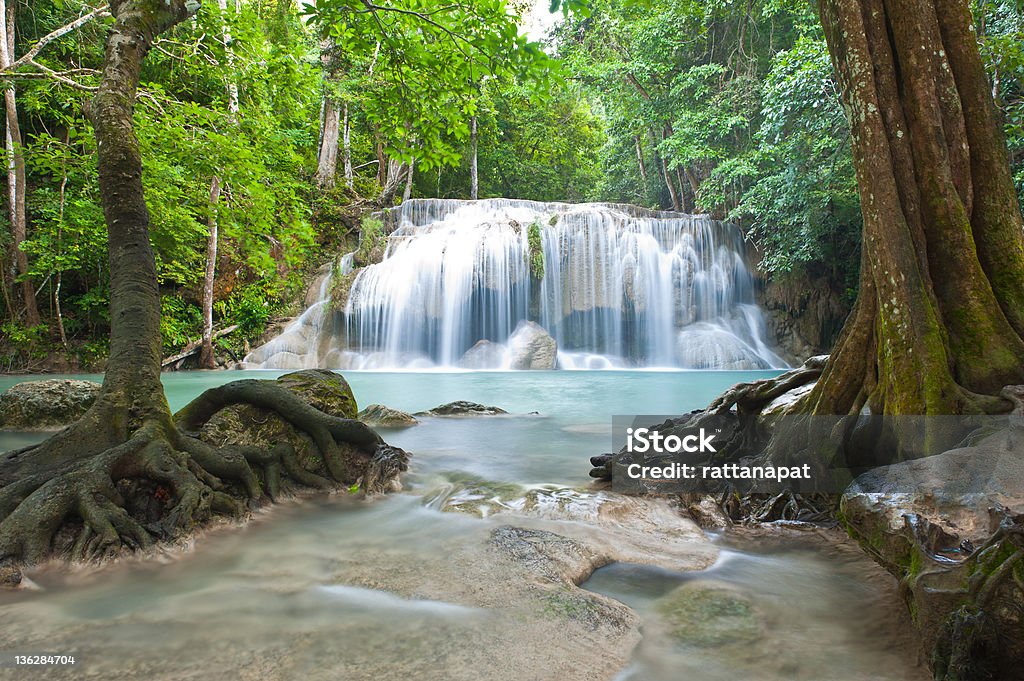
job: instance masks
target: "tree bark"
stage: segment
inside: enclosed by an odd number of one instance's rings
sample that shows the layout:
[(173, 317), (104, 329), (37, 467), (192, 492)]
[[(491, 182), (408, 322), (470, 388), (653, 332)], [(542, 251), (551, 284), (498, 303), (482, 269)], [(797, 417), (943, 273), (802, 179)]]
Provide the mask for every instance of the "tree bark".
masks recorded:
[(408, 165), (405, 188), (403, 194), (403, 202), (408, 201), (411, 197), (413, 187), (415, 167), (415, 157)]
[(343, 107), (343, 153), (344, 175), (346, 187), (350, 190), (354, 190), (354, 171), (352, 163), (351, 151), (351, 123), (349, 113), (349, 106), (346, 102)]
[[(234, 68), (235, 62), (232, 38), (227, 20), (227, 0), (218, 0), (219, 7), (222, 21), (223, 21), (222, 38), (224, 42), (228, 65), (229, 79), (226, 87), (228, 95), (228, 105), (229, 113), (236, 118), (240, 110), (239, 93), (238, 86), (234, 76), (235, 69)], [(240, 11), (236, 2), (236, 13)]]
[(340, 109), (337, 102), (332, 98), (326, 98), (324, 102), (324, 119), (322, 137), (318, 161), (318, 167), (315, 177), (315, 182), (320, 189), (329, 189), (335, 186), (337, 170), (340, 124)]
[(218, 211), (221, 192), (221, 179), (215, 176), (212, 180), (209, 201), (208, 236), (206, 255), (206, 265), (203, 284), (202, 301), (203, 326), (202, 331), (202, 348), (200, 353), (199, 366), (204, 369), (215, 369), (216, 365), (213, 347), (213, 311), (215, 275), (218, 249)]
[(634, 135), (634, 141), (639, 170), (642, 182), (646, 185), (647, 179), (647, 175), (640, 135)]
[(983, 69), (966, 0), (821, 0), (821, 17), (852, 131), (852, 144), (864, 219), (861, 282), (858, 300), (820, 381), (802, 406), (819, 413), (857, 413), (865, 403), (876, 414), (940, 414), (1006, 410), (1010, 405), (997, 396), (1003, 386), (1024, 383), (1024, 227), (1010, 175), (1006, 149)]
[[(25, 319), (28, 326), (40, 325), (40, 316), (32, 282), (28, 277), (29, 264), (26, 253), (20, 247), (27, 237), (26, 198), (26, 176), (22, 137), (19, 123), (16, 91), (14, 81), (9, 81), (4, 92), (6, 120), (6, 149), (8, 169), (8, 184), (9, 216), (11, 227), (13, 262), (18, 276), (22, 278), (22, 300), (25, 310)], [(0, 35), (3, 39), (0, 45), (0, 70), (8, 67), (15, 61), (15, 38), (14, 5), (8, 6), (6, 2), (0, 2)]]
[(479, 197), (478, 154), (478, 136), (477, 117), (473, 116), (471, 120), (470, 137), (471, 148), (470, 169), (471, 185), (470, 198), (476, 201)]

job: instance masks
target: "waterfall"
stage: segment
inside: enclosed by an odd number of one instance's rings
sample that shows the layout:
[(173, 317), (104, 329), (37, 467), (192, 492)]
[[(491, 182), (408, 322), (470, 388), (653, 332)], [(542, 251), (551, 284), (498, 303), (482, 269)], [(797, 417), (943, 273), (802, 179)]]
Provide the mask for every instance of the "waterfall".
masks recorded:
[(470, 201), (420, 199), (405, 202), (386, 216), (392, 228), (382, 262), (357, 270), (343, 312), (329, 316), (330, 283), (324, 281), (317, 301), (278, 338), (245, 357), (247, 366), (265, 368), (320, 366), (331, 368), (427, 368), (431, 367), (512, 368), (522, 353), (557, 344), (557, 360), (551, 351), (551, 363), (563, 368), (666, 367), (697, 369), (761, 369), (785, 367), (785, 363), (767, 346), (763, 313), (754, 301), (754, 280), (746, 261), (742, 237), (736, 227), (702, 216), (650, 211), (627, 205), (546, 203), (501, 199)]

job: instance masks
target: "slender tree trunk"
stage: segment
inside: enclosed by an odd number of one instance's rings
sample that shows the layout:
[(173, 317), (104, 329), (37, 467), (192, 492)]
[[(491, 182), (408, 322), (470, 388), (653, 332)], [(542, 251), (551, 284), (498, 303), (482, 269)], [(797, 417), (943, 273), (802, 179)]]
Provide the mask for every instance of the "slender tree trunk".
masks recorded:
[[(232, 38), (227, 20), (227, 15), (228, 11), (227, 0), (218, 0), (219, 7), (223, 23), (222, 38), (224, 42), (228, 65), (229, 75), (229, 80), (227, 85), (228, 101), (228, 108), (230, 113), (233, 117), (237, 116), (240, 110), (238, 85), (235, 79), (235, 61)], [(236, 2), (235, 10), (236, 14), (241, 10)]]
[(206, 266), (203, 284), (202, 301), (203, 326), (202, 331), (202, 344), (199, 362), (200, 369), (216, 369), (215, 356), (213, 348), (213, 309), (215, 276), (218, 248), (218, 212), (221, 193), (221, 179), (215, 176), (212, 180), (209, 201), (208, 236), (206, 256)]
[[(37, 326), (41, 322), (33, 284), (27, 275), (29, 268), (27, 255), (20, 247), (27, 237), (26, 200), (26, 176), (23, 143), (18, 115), (16, 91), (13, 81), (8, 81), (4, 93), (6, 120), (6, 147), (8, 170), (9, 219), (11, 226), (13, 262), (18, 275), (22, 278), (22, 299), (28, 326)], [(15, 42), (14, 5), (7, 6), (3, 1), (0, 5), (0, 34), (3, 38), (0, 48), (0, 68), (5, 68), (15, 61)]]
[(647, 178), (647, 173), (640, 136), (635, 134), (634, 139), (635, 147), (639, 170), (642, 181), (646, 186)]
[(476, 201), (479, 197), (478, 155), (478, 136), (477, 117), (473, 116), (471, 120), (470, 136), (471, 148), (470, 169), (471, 183), (470, 198)]
[(859, 299), (824, 372), (806, 404), (819, 413), (850, 414), (866, 403), (875, 414), (928, 414), (997, 411), (1010, 405), (995, 397), (1003, 386), (1024, 383), (1024, 225), (1011, 179), (1004, 142), (981, 61), (966, 0), (821, 0), (822, 20), (852, 131), (852, 144), (865, 224)]
[(408, 201), (411, 197), (413, 186), (416, 160), (413, 158), (409, 165), (407, 173), (406, 184), (403, 194), (403, 202)]
[[(213, 369), (217, 367), (213, 347), (213, 310), (215, 277), (218, 252), (218, 211), (222, 185), (220, 177), (212, 177), (209, 204), (208, 233), (205, 269), (201, 302), (203, 321), (199, 367), (205, 369)], [(227, 18), (228, 9), (227, 0), (217, 0), (223, 24), (222, 35), (226, 51), (229, 70), (229, 79), (226, 87), (228, 98), (228, 109), (232, 123), (237, 126), (240, 111), (239, 90), (234, 78), (234, 54), (231, 35)], [(236, 2), (235, 8), (236, 14), (241, 10)]]
[(392, 205), (396, 195), (407, 166), (401, 161), (395, 159), (389, 158), (386, 167), (386, 175), (382, 190), (381, 201), (384, 206)]
[(346, 187), (350, 190), (354, 190), (354, 172), (351, 155), (351, 123), (349, 115), (349, 104), (345, 103), (343, 109), (343, 154), (344, 174)]
[[(58, 267), (55, 278), (54, 297), (54, 307), (59, 335), (65, 352), (69, 351), (67, 337), (61, 307), (61, 295), (63, 267)], [(67, 173), (66, 164), (62, 164), (62, 179), (59, 190), (59, 208), (57, 242), (58, 256), (62, 251), (62, 238), (63, 226), (66, 204), (66, 191), (69, 177)], [(65, 146), (69, 145), (69, 133), (65, 132)]]

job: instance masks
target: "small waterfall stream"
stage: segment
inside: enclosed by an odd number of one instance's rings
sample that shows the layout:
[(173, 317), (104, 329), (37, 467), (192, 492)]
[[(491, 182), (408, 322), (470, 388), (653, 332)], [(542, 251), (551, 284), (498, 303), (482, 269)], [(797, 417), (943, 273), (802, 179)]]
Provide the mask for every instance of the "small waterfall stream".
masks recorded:
[(245, 360), (247, 368), (306, 368), (367, 369), (452, 367), (498, 369), (528, 366), (535, 368), (589, 368), (670, 367), (692, 369), (768, 369), (786, 365), (767, 345), (762, 311), (755, 304), (754, 285), (740, 233), (734, 226), (704, 217), (651, 211), (627, 205), (546, 203), (501, 199), (470, 201), (423, 199), (408, 201), (385, 216), (393, 227), (383, 261), (357, 271), (343, 310), (331, 314), (332, 278), (322, 281), (319, 299), (279, 337), (252, 352)]

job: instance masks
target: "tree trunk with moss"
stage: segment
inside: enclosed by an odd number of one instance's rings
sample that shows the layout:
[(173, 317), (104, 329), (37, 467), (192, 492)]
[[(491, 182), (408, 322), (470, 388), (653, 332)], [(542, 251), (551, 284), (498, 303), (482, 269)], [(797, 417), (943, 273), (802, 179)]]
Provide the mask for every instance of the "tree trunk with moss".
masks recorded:
[(1024, 382), (1024, 226), (1011, 180), (1006, 148), (984, 70), (966, 0), (821, 0), (821, 17), (852, 131), (852, 144), (864, 219), (860, 297), (822, 376), (802, 407), (816, 413), (843, 414), (858, 412), (866, 405), (876, 414), (947, 414), (1006, 411), (1011, 405), (997, 396), (1003, 386)]
[[(108, 35), (100, 86), (89, 110), (97, 139), (100, 194), (107, 224), (110, 273), (110, 355), (100, 396), (80, 420), (40, 445), (0, 455), (0, 567), (35, 563), (52, 555), (59, 545), (70, 559), (96, 558), (179, 536), (214, 515), (240, 516), (265, 496), (273, 497), (283, 475), (302, 485), (336, 484), (350, 486), (369, 473), (366, 460), (405, 454), (387, 447), (376, 433), (358, 421), (324, 413), (274, 381), (240, 381), (207, 391), (176, 416), (172, 416), (160, 380), (161, 347), (159, 290), (142, 182), (142, 162), (133, 126), (133, 108), (143, 61), (155, 38), (190, 16), (200, 5), (193, 0), (123, 0), (110, 3), (115, 22)], [(296, 464), (294, 451), (286, 444), (268, 447), (215, 446), (199, 438), (198, 432), (223, 406), (252, 405), (274, 413), (313, 442), (329, 478), (313, 475)], [(162, 501), (160, 517), (143, 520), (129, 512), (124, 483), (133, 490), (152, 490)]]

